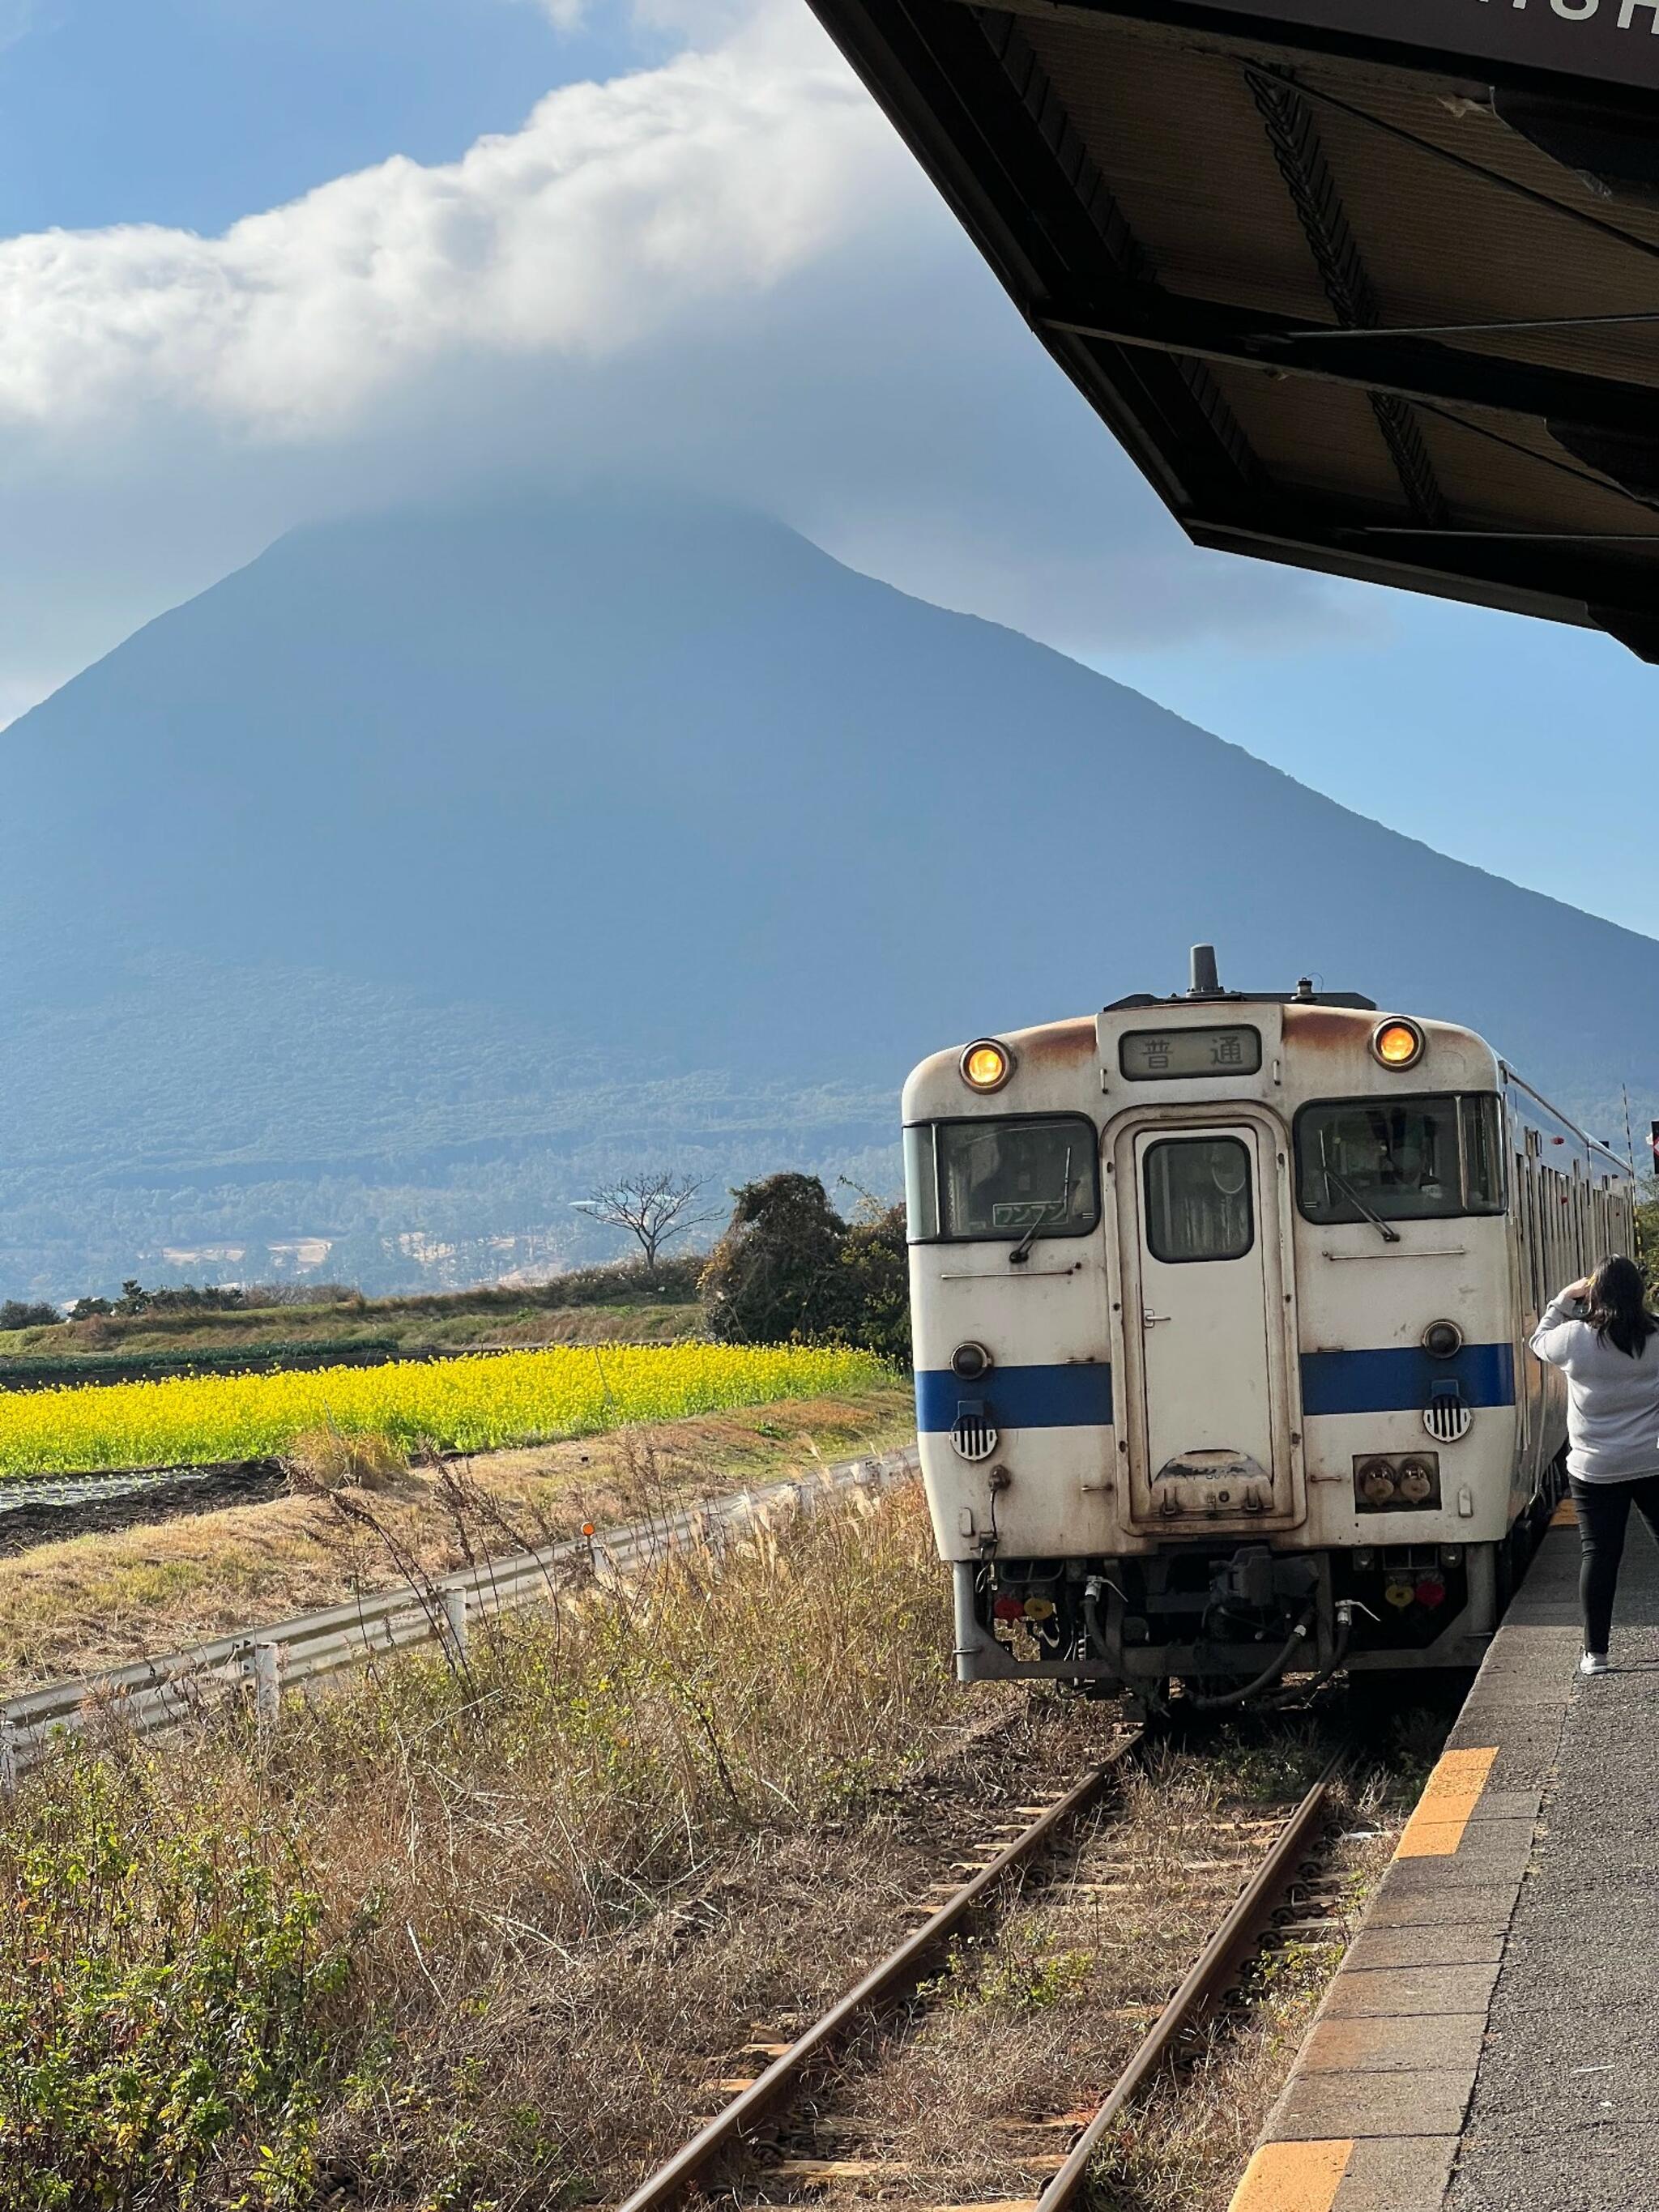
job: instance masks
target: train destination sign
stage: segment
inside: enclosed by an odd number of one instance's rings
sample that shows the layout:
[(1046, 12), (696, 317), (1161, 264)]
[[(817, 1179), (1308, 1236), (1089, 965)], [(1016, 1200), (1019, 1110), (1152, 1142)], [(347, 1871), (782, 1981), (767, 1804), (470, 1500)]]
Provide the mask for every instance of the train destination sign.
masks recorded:
[(1614, 84), (1659, 88), (1659, 0), (1271, 0), (1265, 7), (1247, 0), (1204, 0), (1208, 8), (1262, 22), (1328, 31), (1425, 48), (1437, 55), (1463, 54), (1473, 59), (1595, 77)]
[(1260, 1032), (1248, 1025), (1197, 1028), (1182, 1027), (1126, 1033), (1120, 1041), (1120, 1065), (1122, 1074), (1131, 1081), (1255, 1073), (1261, 1069), (1262, 1053)]

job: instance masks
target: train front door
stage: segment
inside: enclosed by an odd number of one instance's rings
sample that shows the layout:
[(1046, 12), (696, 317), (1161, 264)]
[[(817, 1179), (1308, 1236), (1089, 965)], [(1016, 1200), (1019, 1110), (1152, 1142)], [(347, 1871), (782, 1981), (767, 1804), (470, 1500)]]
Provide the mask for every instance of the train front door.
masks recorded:
[(1287, 1432), (1285, 1297), (1279, 1273), (1280, 1218), (1273, 1139), (1260, 1127), (1240, 1121), (1179, 1128), (1164, 1124), (1140, 1128), (1120, 1157), (1119, 1200), (1125, 1257), (1123, 1334), (1128, 1363), (1132, 1520), (1144, 1526), (1176, 1522), (1285, 1520), (1295, 1508)]

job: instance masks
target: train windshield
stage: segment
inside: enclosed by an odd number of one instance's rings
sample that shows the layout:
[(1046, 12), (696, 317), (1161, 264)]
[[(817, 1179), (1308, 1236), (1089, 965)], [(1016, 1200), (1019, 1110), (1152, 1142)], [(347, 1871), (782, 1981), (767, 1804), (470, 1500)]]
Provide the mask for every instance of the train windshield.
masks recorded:
[(1304, 1218), (1316, 1223), (1434, 1218), (1503, 1211), (1497, 1098), (1490, 1094), (1392, 1099), (1371, 1098), (1318, 1103), (1303, 1109), (1296, 1121), (1298, 1202)]
[(1096, 1129), (1085, 1116), (1063, 1115), (948, 1121), (914, 1127), (906, 1131), (907, 1195), (912, 1241), (960, 1241), (1077, 1236), (1093, 1231), (1099, 1218)]

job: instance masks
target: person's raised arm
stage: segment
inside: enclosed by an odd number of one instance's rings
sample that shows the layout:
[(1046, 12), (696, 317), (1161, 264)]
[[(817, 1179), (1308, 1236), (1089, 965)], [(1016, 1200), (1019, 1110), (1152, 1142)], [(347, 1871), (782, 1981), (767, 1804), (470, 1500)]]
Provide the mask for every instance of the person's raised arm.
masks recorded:
[(1559, 1291), (1546, 1309), (1529, 1341), (1529, 1350), (1542, 1361), (1557, 1365), (1564, 1365), (1572, 1341), (1572, 1324), (1585, 1318), (1590, 1279), (1583, 1277)]

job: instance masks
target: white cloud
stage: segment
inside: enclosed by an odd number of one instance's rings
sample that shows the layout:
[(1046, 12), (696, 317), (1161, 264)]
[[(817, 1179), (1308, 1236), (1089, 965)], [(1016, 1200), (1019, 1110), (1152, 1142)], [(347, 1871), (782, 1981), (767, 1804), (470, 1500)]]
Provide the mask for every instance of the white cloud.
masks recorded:
[(884, 119), (797, 0), (640, 0), (642, 20), (703, 31), (702, 45), (658, 67), (551, 93), (518, 131), (485, 138), (447, 166), (392, 160), (209, 237), (142, 225), (0, 240), (0, 448), (12, 524), (0, 547), (0, 702), (88, 652), (313, 513), (528, 468), (550, 477), (626, 466), (760, 501), (879, 574), (1084, 651), (1145, 635), (1300, 625), (1323, 600), (1317, 583), (1241, 564), (1198, 564), (1098, 425), (1040, 354)]
[(428, 167), (401, 157), (319, 188), (294, 204), (242, 221), (216, 240), (148, 225), (20, 237), (0, 243), (0, 321), (11, 335), (0, 361), (0, 423), (70, 433), (161, 399), (245, 434), (307, 440), (346, 429), (384, 392), (446, 352), (600, 359), (649, 341), (712, 299), (763, 290), (881, 213), (881, 186), (908, 184), (886, 127), (821, 40), (780, 39), (769, 15), (714, 52), (688, 54), (659, 69), (552, 93), (519, 132), (484, 138), (456, 163)]

